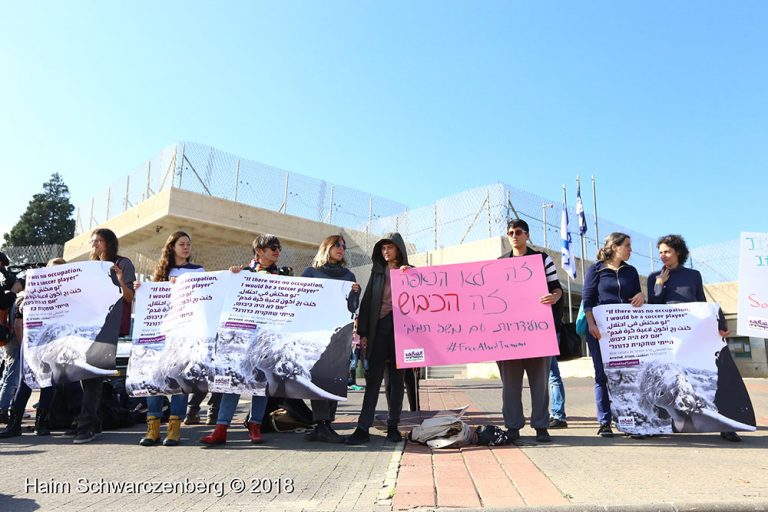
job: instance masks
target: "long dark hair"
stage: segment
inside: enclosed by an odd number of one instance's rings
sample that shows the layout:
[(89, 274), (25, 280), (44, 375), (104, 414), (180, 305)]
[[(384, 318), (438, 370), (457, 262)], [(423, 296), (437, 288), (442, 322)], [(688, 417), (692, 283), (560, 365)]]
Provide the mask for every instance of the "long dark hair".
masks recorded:
[[(174, 247), (178, 240), (183, 237), (187, 237), (191, 243), (191, 238), (185, 231), (176, 231), (169, 236), (162, 250), (160, 258), (155, 268), (152, 280), (156, 282), (164, 281), (168, 281), (169, 275), (172, 268), (181, 262), (176, 262)], [(188, 257), (184, 263), (189, 263), (189, 259)]]
[(92, 251), (90, 256), (91, 260), (98, 260), (100, 259), (108, 261), (116, 262), (118, 255), (118, 246), (119, 248), (118, 238), (112, 230), (105, 228), (99, 228), (92, 231), (92, 236), (96, 235), (104, 239), (106, 246), (104, 253), (105, 254), (104, 258), (101, 258)]

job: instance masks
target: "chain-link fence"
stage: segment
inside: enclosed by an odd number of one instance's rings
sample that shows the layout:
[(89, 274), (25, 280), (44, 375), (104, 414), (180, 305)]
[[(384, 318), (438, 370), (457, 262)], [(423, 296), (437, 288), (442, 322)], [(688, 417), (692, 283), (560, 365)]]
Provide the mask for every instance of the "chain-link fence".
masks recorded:
[[(411, 209), (400, 203), (349, 188), (245, 159), (201, 144), (181, 142), (168, 147), (77, 209), (77, 234), (83, 233), (163, 190), (175, 187), (339, 226), (357, 250), (348, 254), (351, 267), (366, 264), (375, 241), (386, 231), (400, 231), (414, 254), (505, 234), (506, 219), (520, 217), (529, 223), (533, 243), (559, 252), (562, 201), (553, 200), (501, 183), (472, 189), (441, 199), (428, 206)], [(661, 267), (653, 238), (600, 217), (598, 224), (600, 241), (595, 235), (595, 219), (590, 207), (592, 203), (585, 200), (587, 231), (584, 237), (586, 264), (593, 260), (606, 235), (614, 231), (624, 232), (632, 236), (633, 254), (631, 262), (644, 275)], [(737, 251), (725, 246), (707, 246), (692, 251), (693, 265), (703, 273), (705, 283), (736, 280)], [(246, 249), (232, 247), (204, 262), (209, 268), (224, 268), (232, 262), (250, 258)], [(581, 238), (578, 233), (574, 188), (570, 193), (568, 210), (574, 255), (581, 257)], [(302, 268), (311, 261), (312, 255), (296, 256), (295, 268)], [(156, 248), (151, 248), (142, 258), (154, 261)]]
[(349, 188), (238, 157), (208, 146), (186, 142), (181, 142), (165, 148), (157, 155), (77, 208), (76, 219), (76, 233), (81, 234), (88, 231), (161, 191), (174, 187), (343, 227), (352, 227), (367, 223), (372, 219), (395, 215), (407, 209), (403, 204)]
[(739, 258), (740, 244), (738, 239), (734, 240), (711, 244), (690, 249), (689, 262), (686, 264), (697, 270), (701, 273), (704, 283), (711, 284), (711, 283), (730, 282), (738, 280), (739, 266)]
[(51, 259), (63, 256), (63, 245), (40, 245), (38, 246), (4, 246), (1, 251), (6, 254), (10, 262), (10, 266), (21, 266), (32, 265), (37, 266), (41, 264), (45, 264)]

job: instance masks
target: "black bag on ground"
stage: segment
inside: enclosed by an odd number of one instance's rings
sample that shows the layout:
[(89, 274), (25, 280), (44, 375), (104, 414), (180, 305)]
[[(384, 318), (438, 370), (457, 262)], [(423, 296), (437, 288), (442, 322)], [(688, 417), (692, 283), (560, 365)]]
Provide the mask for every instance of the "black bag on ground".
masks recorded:
[(556, 356), (558, 361), (569, 361), (583, 357), (582, 344), (582, 340), (581, 336), (577, 334), (575, 323), (563, 323), (561, 329), (559, 337), (559, 345), (560, 355)]

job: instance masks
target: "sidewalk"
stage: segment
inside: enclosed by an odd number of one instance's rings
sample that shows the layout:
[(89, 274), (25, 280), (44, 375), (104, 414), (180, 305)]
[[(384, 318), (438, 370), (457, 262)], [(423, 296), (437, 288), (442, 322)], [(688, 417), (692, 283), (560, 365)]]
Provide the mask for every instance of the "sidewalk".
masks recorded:
[[(521, 430), (525, 446), (432, 451), (421, 445), (386, 442), (383, 432), (372, 431), (372, 443), (355, 447), (306, 442), (300, 433), (267, 434), (264, 446), (249, 445), (245, 429), (234, 423), (226, 447), (206, 448), (196, 442), (210, 427), (183, 427), (180, 447), (139, 447), (144, 425), (104, 433), (93, 443), (77, 446), (60, 434), (45, 438), (28, 434), (0, 442), (0, 459), (6, 469), (6, 478), (0, 480), (0, 511), (73, 510), (187, 511), (250, 510), (366, 511), (381, 512), (411, 509), (476, 509), (592, 511), (623, 505), (622, 510), (768, 510), (768, 416), (768, 380), (746, 380), (758, 418), (758, 432), (743, 434), (744, 443), (726, 443), (717, 434), (683, 435), (638, 440), (617, 436), (611, 439), (597, 438), (591, 379), (566, 378), (568, 429), (552, 430), (553, 443), (535, 445), (532, 428)], [(469, 405), (466, 417), (471, 424), (502, 424), (500, 381), (444, 381), (424, 381), (421, 393), (423, 410), (444, 409)], [(340, 404), (336, 428), (345, 434), (353, 431), (363, 392), (351, 392), (348, 402)], [(158, 490), (115, 488), (116, 483), (159, 482), (171, 487)], [(238, 417), (242, 417), (248, 402), (241, 401)], [(84, 479), (90, 487), (77, 488)]]

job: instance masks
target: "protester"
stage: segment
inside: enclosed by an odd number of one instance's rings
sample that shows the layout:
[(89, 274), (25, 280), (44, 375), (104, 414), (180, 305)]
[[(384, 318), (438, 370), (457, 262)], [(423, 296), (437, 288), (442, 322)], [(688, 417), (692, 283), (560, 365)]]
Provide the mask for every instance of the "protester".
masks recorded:
[[(564, 384), (560, 372), (557, 357), (553, 356), (551, 359), (551, 364), (549, 372), (550, 411), (549, 429), (561, 429), (568, 428), (567, 417), (565, 410), (565, 393)], [(558, 332), (558, 336), (563, 335)]]
[[(0, 438), (10, 438), (22, 435), (21, 425), (23, 416), (32, 391), (24, 380), (20, 378), (18, 384), (18, 388), (13, 399), (8, 426), (0, 432)], [(40, 437), (50, 435), (49, 416), (51, 408), (55, 395), (55, 385), (40, 388), (39, 400), (36, 409), (34, 433)], [(24, 294), (22, 290), (19, 294), (14, 310), (14, 324), (15, 338), (20, 346), (23, 339), (24, 328), (23, 311)], [(63, 258), (53, 258), (45, 266), (50, 267), (67, 263)], [(26, 275), (20, 276), (17, 281), (22, 289), (25, 288)], [(17, 362), (18, 367), (17, 371), (20, 375), (23, 364), (23, 358), (19, 358)]]
[[(15, 312), (19, 309), (18, 305), (23, 294), (23, 280), (14, 277), (5, 297), (8, 307), (0, 309), (0, 329), (2, 333), (0, 341), (3, 357), (4, 367), (0, 384), (0, 423), (9, 423), (11, 419), (9, 413), (9, 408), (19, 386), (21, 365), (20, 353), (22, 337), (15, 330)], [(0, 254), (0, 262), (4, 255)]]
[[(276, 275), (280, 273), (277, 264), (282, 249), (280, 241), (275, 235), (265, 234), (257, 237), (253, 242), (252, 246), (254, 258), (248, 265), (238, 265), (230, 267), (230, 271), (237, 273), (244, 269), (251, 272)], [(214, 431), (210, 434), (201, 438), (200, 442), (210, 445), (216, 445), (225, 444), (227, 440), (227, 432), (239, 402), (240, 394), (236, 393), (223, 393)], [(250, 442), (254, 444), (262, 443), (264, 441), (261, 430), (261, 425), (267, 406), (267, 396), (252, 395), (250, 413), (245, 427), (248, 429)]]
[(587, 341), (595, 372), (595, 395), (597, 419), (600, 424), (597, 434), (603, 437), (612, 437), (610, 399), (602, 358), (598, 341), (601, 337), (592, 310), (596, 305), (629, 303), (634, 307), (641, 307), (645, 301), (641, 290), (638, 272), (635, 268), (627, 263), (631, 255), (632, 249), (629, 235), (615, 231), (606, 237), (604, 245), (597, 254), (597, 262), (590, 266), (585, 275), (583, 289), (583, 305), (588, 324)]
[[(122, 298), (113, 308), (109, 315), (120, 320), (120, 336), (130, 335), (130, 314), (134, 293), (133, 284), (136, 279), (134, 266), (130, 259), (118, 255), (118, 240), (114, 232), (105, 228), (100, 228), (93, 231), (91, 238), (91, 260), (108, 261), (114, 263), (109, 272), (113, 283), (121, 290)], [(81, 381), (83, 392), (81, 413), (77, 420), (76, 432), (73, 444), (84, 444), (92, 441), (101, 429), (98, 412), (102, 397), (103, 383), (103, 377), (95, 377)]]
[(369, 367), (366, 377), (366, 387), (357, 427), (353, 433), (344, 439), (347, 444), (354, 445), (367, 443), (370, 439), (369, 430), (373, 423), (376, 407), (384, 373), (386, 369), (392, 387), (388, 406), (387, 439), (392, 442), (401, 442), (402, 436), (398, 429), (404, 396), (404, 370), (398, 370), (394, 364), (387, 365), (388, 361), (395, 361), (394, 331), (390, 271), (399, 268), (403, 270), (410, 268), (404, 241), (399, 233), (393, 233), (375, 243), (372, 254), (372, 272), (361, 303), (358, 327), (362, 347), (368, 357)]
[[(191, 247), (191, 238), (185, 231), (176, 231), (169, 236), (161, 252), (160, 258), (155, 268), (152, 280), (156, 282), (175, 281), (175, 278), (186, 273), (204, 271), (203, 266), (190, 263)], [(147, 396), (147, 433), (140, 441), (141, 446), (152, 446), (160, 442), (160, 425), (163, 414), (164, 396)], [(161, 442), (165, 446), (177, 446), (180, 441), (180, 429), (181, 419), (185, 413), (187, 405), (187, 395), (182, 393), (171, 395), (170, 404), (170, 416), (168, 422), (166, 438)], [(138, 289), (141, 283), (137, 280), (134, 284), (134, 288)]]
[[(353, 283), (351, 291), (347, 298), (347, 308), (353, 315), (358, 307), (361, 288), (352, 272), (347, 268), (345, 259), (346, 245), (345, 239), (340, 235), (333, 235), (324, 239), (320, 245), (311, 267), (307, 267), (302, 274), (302, 277), (329, 279), (348, 281)], [(331, 425), (334, 419), (337, 406), (337, 401), (313, 399), (311, 401), (313, 420), (316, 426), (304, 437), (309, 441), (315, 441), (335, 443), (343, 442), (343, 437), (334, 430)]]
[[(688, 258), (689, 250), (683, 236), (671, 234), (659, 238), (657, 245), (659, 256), (664, 267), (658, 271), (651, 273), (648, 278), (647, 284), (650, 304), (672, 304), (692, 302), (707, 302), (704, 290), (701, 274), (696, 270), (683, 266)], [(730, 333), (724, 316), (721, 309), (718, 318), (718, 335), (726, 338)], [(735, 432), (721, 432), (720, 436), (727, 441), (739, 442), (743, 439)]]
[[(526, 419), (523, 413), (522, 401), (523, 373), (527, 375), (531, 397), (531, 426), (535, 429), (537, 442), (551, 442), (551, 437), (548, 432), (549, 418), (548, 378), (551, 364), (551, 357), (542, 357), (497, 361), (502, 382), (502, 408), (508, 440), (514, 441), (520, 438), (520, 429), (525, 425)], [(538, 299), (538, 303), (552, 305), (555, 331), (559, 333), (562, 320), (562, 305), (561, 301), (563, 294), (557, 275), (556, 267), (551, 257), (545, 253), (534, 250), (527, 245), (530, 238), (529, 227), (526, 221), (516, 218), (508, 223), (507, 233), (512, 247), (510, 253), (502, 257), (540, 256), (543, 261), (547, 283), (548, 293)]]
[(348, 390), (357, 391), (364, 389), (362, 386), (358, 386), (356, 380), (357, 369), (359, 361), (363, 368), (365, 374), (367, 374), (368, 368), (368, 362), (365, 353), (362, 349), (359, 335), (357, 334), (358, 316), (355, 316), (354, 323), (354, 331), (352, 337), (352, 344), (350, 358), (350, 364), (348, 382)]

